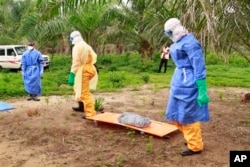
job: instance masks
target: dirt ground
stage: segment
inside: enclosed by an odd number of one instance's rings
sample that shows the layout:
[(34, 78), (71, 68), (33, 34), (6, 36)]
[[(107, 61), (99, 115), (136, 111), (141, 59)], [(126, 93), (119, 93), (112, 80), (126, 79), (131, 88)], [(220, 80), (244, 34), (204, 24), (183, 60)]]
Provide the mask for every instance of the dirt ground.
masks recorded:
[[(211, 100), (210, 105), (211, 121), (207, 123), (202, 124), (203, 137), (205, 148), (201, 154), (187, 157), (180, 157), (179, 152), (186, 148), (182, 134), (178, 131), (170, 134), (168, 139), (140, 133), (122, 126), (102, 123), (95, 125), (93, 121), (82, 119), (82, 113), (77, 113), (72, 111), (71, 107), (75, 105), (74, 96), (59, 96), (41, 97), (41, 102), (29, 101), (24, 98), (15, 98), (4, 101), (13, 105), (16, 109), (5, 112), (0, 112), (0, 166), (5, 167), (112, 167), (210, 167), (229, 167), (229, 150), (250, 150), (250, 127), (249, 123), (250, 115), (250, 102), (242, 103), (239, 97), (244, 93), (250, 92), (250, 89), (232, 88), (210, 88), (209, 93)], [(112, 112), (117, 113), (130, 112), (134, 112), (157, 121), (172, 123), (164, 120), (164, 115), (166, 104), (168, 97), (168, 89), (154, 90), (153, 86), (146, 85), (139, 90), (127, 89), (118, 92), (106, 93), (94, 93), (95, 98), (103, 98), (104, 112)]]

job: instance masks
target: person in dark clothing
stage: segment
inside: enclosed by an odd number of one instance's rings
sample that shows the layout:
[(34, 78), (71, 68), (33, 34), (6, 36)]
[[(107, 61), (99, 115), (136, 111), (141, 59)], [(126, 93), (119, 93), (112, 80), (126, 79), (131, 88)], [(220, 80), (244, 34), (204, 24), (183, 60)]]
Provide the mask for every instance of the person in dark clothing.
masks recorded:
[(158, 71), (159, 74), (161, 71), (162, 66), (164, 65), (164, 72), (165, 74), (167, 70), (167, 66), (169, 58), (169, 44), (167, 43), (162, 47), (161, 52), (161, 59)]

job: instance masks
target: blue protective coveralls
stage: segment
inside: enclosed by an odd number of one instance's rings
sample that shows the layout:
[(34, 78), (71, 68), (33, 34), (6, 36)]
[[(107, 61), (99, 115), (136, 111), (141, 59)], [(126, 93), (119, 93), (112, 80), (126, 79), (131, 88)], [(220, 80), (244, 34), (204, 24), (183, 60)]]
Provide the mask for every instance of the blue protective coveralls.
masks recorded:
[(35, 49), (31, 49), (24, 52), (24, 53), (22, 56), (21, 64), (23, 65), (21, 67), (22, 71), (24, 84), (25, 90), (28, 93), (34, 95), (40, 95), (42, 90), (41, 85), (41, 75), (43, 74), (44, 68), (44, 61), (42, 56), (40, 52)]
[(176, 66), (174, 73), (172, 77), (170, 93), (165, 118), (174, 121), (179, 129), (184, 135), (184, 137), (187, 142), (188, 148), (193, 151), (201, 151), (203, 148), (203, 143), (201, 135), (200, 121), (205, 122), (210, 120), (208, 104), (204, 104), (200, 107), (197, 102), (198, 93), (198, 89), (196, 84), (196, 80), (202, 79), (206, 79), (206, 73), (204, 56), (202, 48), (200, 44), (193, 35), (189, 33), (190, 34), (185, 35), (179, 40), (172, 44), (170, 48), (170, 53), (173, 60)]
[(209, 121), (209, 115), (208, 104), (205, 104), (199, 107), (196, 101), (198, 94), (198, 89), (195, 83), (196, 80), (202, 79), (206, 78), (206, 74), (205, 63), (202, 48), (199, 43), (192, 34), (188, 34), (178, 41), (171, 45), (170, 49), (170, 53), (175, 64), (176, 68), (172, 77), (170, 93), (167, 111), (166, 118), (176, 121), (182, 124), (188, 124), (200, 121), (206, 122)]

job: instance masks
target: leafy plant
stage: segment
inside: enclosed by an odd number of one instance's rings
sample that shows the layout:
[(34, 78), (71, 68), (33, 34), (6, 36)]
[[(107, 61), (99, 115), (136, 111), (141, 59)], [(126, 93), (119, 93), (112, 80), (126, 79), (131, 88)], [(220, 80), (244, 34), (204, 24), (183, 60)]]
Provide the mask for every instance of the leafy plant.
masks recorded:
[(153, 137), (151, 136), (149, 136), (148, 144), (146, 146), (146, 152), (150, 154), (153, 153)]
[(224, 93), (223, 92), (219, 92), (219, 99), (222, 100), (224, 95)]
[(134, 139), (136, 134), (137, 133), (133, 130), (131, 130), (127, 132), (127, 135), (132, 139)]
[(149, 79), (149, 75), (145, 74), (144, 75), (143, 73), (142, 78), (144, 82), (144, 83), (148, 83)]
[(117, 167), (123, 167), (124, 165), (127, 161), (126, 156), (122, 155), (119, 155), (118, 159), (117, 160)]
[(103, 103), (104, 99), (100, 97), (100, 98), (95, 99), (95, 103), (94, 106), (96, 111), (101, 111), (101, 113), (104, 109)]
[(109, 81), (111, 82), (111, 86), (115, 88), (120, 88), (124, 86), (124, 82), (125, 78), (124, 74), (120, 72), (111, 72), (109, 76)]

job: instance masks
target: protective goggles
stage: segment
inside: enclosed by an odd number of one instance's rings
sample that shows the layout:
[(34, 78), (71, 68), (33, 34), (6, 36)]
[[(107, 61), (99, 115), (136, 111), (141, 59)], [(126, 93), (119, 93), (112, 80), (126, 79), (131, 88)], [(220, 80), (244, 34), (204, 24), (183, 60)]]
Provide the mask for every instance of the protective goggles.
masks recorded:
[(69, 41), (72, 42), (73, 40), (73, 38), (71, 37), (69, 37)]
[(164, 34), (169, 37), (171, 37), (173, 33), (172, 32), (171, 30), (167, 29), (168, 30), (164, 30)]

